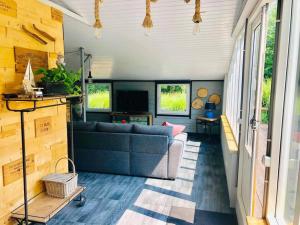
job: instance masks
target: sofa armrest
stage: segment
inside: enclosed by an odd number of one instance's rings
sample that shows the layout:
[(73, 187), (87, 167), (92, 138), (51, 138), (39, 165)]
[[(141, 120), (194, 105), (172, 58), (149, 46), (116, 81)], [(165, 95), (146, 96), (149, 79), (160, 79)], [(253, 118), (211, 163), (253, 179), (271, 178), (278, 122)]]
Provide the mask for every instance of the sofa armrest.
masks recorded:
[(187, 133), (181, 133), (177, 135), (173, 138), (176, 140), (182, 141), (184, 143), (184, 147), (185, 147), (187, 140), (187, 135), (188, 137)]
[(172, 144), (170, 145), (169, 149), (169, 153), (168, 172), (168, 178), (173, 179), (175, 179), (177, 175), (177, 172), (179, 167), (183, 152), (184, 146), (184, 142), (180, 140), (174, 140)]

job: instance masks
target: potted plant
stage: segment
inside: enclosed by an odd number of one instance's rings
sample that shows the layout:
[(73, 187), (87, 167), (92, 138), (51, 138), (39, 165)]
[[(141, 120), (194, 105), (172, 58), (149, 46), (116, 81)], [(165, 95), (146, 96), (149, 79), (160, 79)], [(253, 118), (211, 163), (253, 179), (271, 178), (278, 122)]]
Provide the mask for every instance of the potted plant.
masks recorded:
[(50, 95), (77, 95), (81, 94), (81, 88), (78, 84), (80, 80), (80, 71), (76, 72), (70, 71), (67, 70), (64, 65), (57, 65), (57, 67), (55, 68), (49, 69), (41, 68), (36, 71), (35, 70), (35, 75), (44, 75), (41, 77), (41, 81), (40, 85), (44, 88), (44, 93)]

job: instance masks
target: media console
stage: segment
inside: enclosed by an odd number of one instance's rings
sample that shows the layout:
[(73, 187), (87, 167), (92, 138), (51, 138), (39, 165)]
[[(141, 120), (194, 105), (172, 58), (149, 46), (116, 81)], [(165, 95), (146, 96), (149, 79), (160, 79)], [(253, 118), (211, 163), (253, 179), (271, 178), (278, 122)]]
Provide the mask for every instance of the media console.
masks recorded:
[(148, 112), (146, 113), (127, 113), (113, 112), (109, 115), (111, 115), (111, 122), (114, 123), (126, 123), (133, 124), (148, 125), (152, 125), (153, 123), (153, 118), (152, 114)]

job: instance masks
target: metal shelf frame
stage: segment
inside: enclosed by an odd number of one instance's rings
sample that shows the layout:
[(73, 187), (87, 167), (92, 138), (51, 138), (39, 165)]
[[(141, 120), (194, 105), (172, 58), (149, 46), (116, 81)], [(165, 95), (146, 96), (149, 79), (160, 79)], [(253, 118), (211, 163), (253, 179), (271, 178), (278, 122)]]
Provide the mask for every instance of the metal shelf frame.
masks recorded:
[[(24, 120), (24, 113), (33, 112), (37, 110), (37, 109), (48, 108), (57, 106), (66, 105), (68, 99), (73, 100), (71, 99), (80, 98), (81, 100), (81, 96), (76, 95), (72, 96), (70, 95), (65, 96), (56, 96), (36, 98), (14, 98), (16, 97), (11, 98), (5, 96), (3, 100), (6, 102), (6, 106), (7, 110), (14, 112), (20, 112), (21, 134), (22, 157), (23, 180), (23, 184), (24, 206), (24, 219), (20, 221), (21, 223), (25, 222), (26, 225), (30, 224), (29, 223), (28, 216), (28, 192), (27, 188), (26, 153), (25, 133)], [(32, 107), (22, 108), (13, 108), (10, 103), (17, 102), (22, 103), (27, 102), (32, 103)], [(49, 101), (53, 100), (57, 100), (58, 102), (54, 104), (45, 105), (41, 106), (38, 106), (37, 102)], [(70, 116), (71, 128), (71, 132), (73, 133), (72, 110), (72, 105), (70, 102), (70, 109), (71, 113)], [(74, 160), (73, 146), (72, 144), (71, 153), (72, 160)], [(73, 134), (72, 137), (72, 143), (73, 141)]]

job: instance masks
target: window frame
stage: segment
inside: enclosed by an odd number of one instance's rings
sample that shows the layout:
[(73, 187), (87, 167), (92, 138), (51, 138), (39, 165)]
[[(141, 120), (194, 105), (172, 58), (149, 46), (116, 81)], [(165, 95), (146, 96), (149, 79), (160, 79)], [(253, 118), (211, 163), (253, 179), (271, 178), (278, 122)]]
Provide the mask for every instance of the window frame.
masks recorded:
[[(165, 81), (159, 80), (161, 81), (155, 81), (155, 117), (160, 116), (182, 117), (187, 117), (191, 118), (191, 112), (192, 90), (192, 82), (189, 80), (179, 80)], [(159, 95), (160, 94), (159, 89), (158, 87), (161, 85), (177, 85), (179, 84), (188, 85), (187, 92), (188, 96), (186, 97), (187, 103), (187, 113), (181, 113), (165, 112), (165, 113), (160, 110), (159, 109), (160, 100)]]
[[(113, 86), (113, 82), (109, 80), (93, 80), (93, 82), (91, 83), (86, 82), (86, 111), (89, 112), (96, 113), (94, 112), (103, 113), (111, 113), (113, 110), (113, 91), (114, 93)], [(91, 84), (107, 84), (109, 85), (110, 95), (110, 107), (108, 109), (94, 108), (89, 108), (88, 105), (88, 85), (90, 85)]]
[[(280, 157), (280, 162), (278, 166), (278, 179), (277, 196), (276, 194), (277, 199), (275, 211), (275, 218), (278, 224), (282, 225), (286, 224), (284, 220), (285, 207), (286, 195), (286, 189), (288, 185), (288, 181), (286, 178), (289, 172), (290, 162), (290, 153), (292, 146), (292, 136), (294, 128), (294, 119), (296, 108), (295, 101), (300, 98), (298, 95), (299, 91), (300, 67), (300, 25), (296, 22), (300, 17), (295, 15), (291, 19), (291, 29), (290, 33), (289, 54), (287, 69), (286, 87), (284, 99), (285, 97), (283, 112), (284, 110), (283, 118), (282, 135)], [(299, 202), (300, 196), (300, 170), (298, 170), (298, 180), (297, 189), (295, 195), (295, 204), (294, 219), (293, 224), (300, 224), (300, 206)], [(295, 11), (300, 8), (299, 2), (292, 1), (292, 6)]]
[[(295, 43), (299, 44), (299, 38), (300, 24), (296, 22), (299, 17), (298, 10), (299, 12), (300, 2), (292, 0), (287, 0), (279, 4), (280, 16), (277, 18), (280, 22), (277, 33), (278, 40), (277, 41), (276, 65), (275, 76), (274, 99), (273, 110), (271, 148), (272, 152), (271, 157), (270, 178), (269, 182), (267, 216), (267, 220), (270, 225), (282, 225), (279, 215), (279, 198), (278, 194), (282, 191), (280, 187), (281, 183), (283, 161), (282, 156), (285, 146), (287, 146), (287, 138), (287, 132), (289, 128), (286, 123), (289, 120), (286, 120), (287, 115), (287, 111), (291, 106), (289, 100), (291, 100), (290, 91), (291, 83), (289, 78), (296, 70), (291, 68), (292, 62), (295, 56), (294, 48), (295, 50)], [(300, 204), (298, 204), (295, 209), (295, 218), (300, 215)], [(300, 190), (299, 179), (298, 182), (297, 196), (299, 200)], [(299, 219), (294, 221), (296, 225), (300, 224)], [(297, 29), (298, 31), (298, 38), (295, 34)]]
[(233, 53), (230, 65), (229, 71), (226, 77), (226, 89), (227, 87), (226, 95), (226, 99), (224, 112), (227, 118), (232, 131), (234, 137), (237, 144), (239, 143), (240, 123), (242, 98), (243, 86), (243, 81), (244, 59), (244, 50), (245, 30), (243, 29), (238, 35), (236, 39)]

